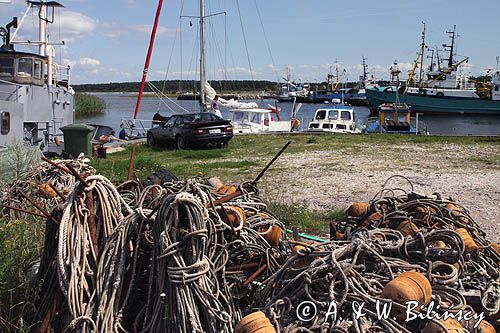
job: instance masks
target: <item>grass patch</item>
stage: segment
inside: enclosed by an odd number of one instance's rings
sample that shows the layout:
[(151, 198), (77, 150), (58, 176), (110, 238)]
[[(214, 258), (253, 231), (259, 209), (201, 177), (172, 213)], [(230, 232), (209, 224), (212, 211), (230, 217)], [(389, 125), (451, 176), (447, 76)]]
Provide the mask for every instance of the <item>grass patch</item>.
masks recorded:
[(104, 113), (106, 106), (105, 102), (100, 98), (96, 96), (85, 93), (75, 93), (75, 118), (81, 118), (93, 116)]
[(32, 310), (31, 305), (27, 300), (32, 299), (32, 295), (33, 290), (30, 286), (29, 277), (27, 273), (28, 269), (33, 262), (39, 258), (43, 249), (44, 237), (44, 229), (43, 224), (32, 219), (20, 221), (11, 221), (7, 223), (0, 219), (0, 332), (27, 331), (23, 324), (23, 317)]
[[(250, 180), (254, 176), (251, 172), (257, 173), (285, 144), (289, 140), (294, 141), (284, 154), (289, 157), (295, 154), (305, 153), (316, 154), (316, 152), (336, 150), (345, 153), (346, 159), (338, 161), (340, 167), (349, 163), (348, 156), (359, 154), (377, 154), (392, 151), (397, 147), (400, 154), (405, 154), (405, 150), (399, 146), (405, 145), (422, 147), (431, 152), (435, 149), (442, 149), (442, 144), (450, 144), (476, 148), (487, 147), (500, 148), (500, 137), (453, 137), (431, 136), (387, 135), (382, 134), (366, 135), (323, 134), (314, 136), (306, 135), (260, 135), (236, 136), (229, 142), (229, 147), (225, 149), (193, 150), (179, 151), (148, 147), (144, 145), (137, 145), (136, 150), (136, 162), (133, 168), (139, 178), (143, 179), (159, 169), (164, 168), (168, 169), (181, 178), (193, 177), (200, 174), (221, 176), (223, 180), (238, 182)], [(123, 151), (108, 155), (107, 160), (95, 160), (92, 164), (99, 172), (116, 182), (124, 181), (127, 175), (130, 146)], [(499, 160), (495, 154), (486, 156), (482, 164), (491, 166)], [(268, 172), (274, 172), (280, 167), (285, 173), (289, 166), (275, 165)]]
[(319, 210), (311, 210), (301, 204), (294, 204), (290, 205), (274, 202), (267, 205), (270, 212), (271, 212), (290, 229), (292, 228), (302, 232), (309, 233), (316, 235), (326, 235), (329, 231), (329, 226), (331, 222), (338, 220), (344, 217), (344, 210), (338, 210), (325, 211)]

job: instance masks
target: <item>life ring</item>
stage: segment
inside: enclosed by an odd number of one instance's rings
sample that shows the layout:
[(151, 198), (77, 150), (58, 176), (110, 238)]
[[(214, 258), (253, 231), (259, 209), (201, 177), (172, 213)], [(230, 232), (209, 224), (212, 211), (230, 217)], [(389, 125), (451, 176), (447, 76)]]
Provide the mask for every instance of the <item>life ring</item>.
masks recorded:
[(435, 94), (437, 95), (435, 96), (440, 97), (444, 97), (444, 93), (443, 92), (439, 92)]

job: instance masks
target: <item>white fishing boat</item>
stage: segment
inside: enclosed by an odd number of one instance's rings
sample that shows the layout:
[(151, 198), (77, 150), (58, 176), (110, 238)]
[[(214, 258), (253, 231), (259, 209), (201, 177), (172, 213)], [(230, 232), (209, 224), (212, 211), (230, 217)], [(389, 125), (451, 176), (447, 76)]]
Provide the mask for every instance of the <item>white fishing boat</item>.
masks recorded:
[[(61, 127), (73, 123), (74, 117), (74, 93), (70, 83), (70, 67), (56, 64), (54, 43), (49, 42), (49, 24), (54, 22), (54, 10), (62, 5), (54, 1), (28, 1), (26, 12), (20, 20), (15, 18), (4, 27), (0, 27), (0, 36), (3, 40), (3, 44), (0, 48), (0, 119), (1, 126), (0, 135), (0, 146), (7, 147), (11, 146), (17, 142), (33, 146), (37, 146), (44, 152), (62, 152), (62, 134)], [(27, 15), (32, 10), (37, 12), (38, 35), (36, 40), (17, 40), (16, 36), (26, 35), (29, 30), (29, 24), (23, 24)], [(17, 50), (18, 47), (37, 47), (38, 53)], [(28, 25), (27, 29), (22, 29), (24, 25)]]
[(354, 110), (352, 107), (340, 104), (336, 104), (331, 107), (325, 107), (317, 109), (313, 119), (308, 126), (308, 131), (334, 133), (361, 133), (360, 129), (357, 128), (355, 119)]
[(284, 121), (279, 116), (279, 112), (274, 108), (265, 109), (263, 108), (252, 108), (248, 109), (233, 109), (229, 110), (231, 114), (231, 122), (233, 126), (233, 134), (256, 134), (278, 132), (290, 132), (292, 129), (292, 123), (290, 120)]

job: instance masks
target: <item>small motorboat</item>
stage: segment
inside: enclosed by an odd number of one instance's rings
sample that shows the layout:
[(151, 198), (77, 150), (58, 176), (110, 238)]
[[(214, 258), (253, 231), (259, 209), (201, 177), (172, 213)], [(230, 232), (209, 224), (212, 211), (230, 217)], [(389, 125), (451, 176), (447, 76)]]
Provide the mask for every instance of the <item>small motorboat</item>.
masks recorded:
[(112, 127), (106, 125), (92, 124), (87, 124), (90, 126), (94, 128), (92, 135), (92, 140), (90, 140), (94, 143), (100, 143), (102, 142), (102, 138), (105, 137), (109, 140), (110, 137), (114, 135), (115, 132)]
[(320, 108), (316, 110), (313, 120), (308, 124), (308, 131), (336, 133), (358, 133), (362, 132), (356, 127), (356, 125), (353, 107), (337, 104), (332, 107)]
[(368, 118), (368, 123), (364, 125), (363, 132), (366, 133), (380, 133), (403, 134), (429, 134), (424, 123), (418, 120), (418, 113), (416, 118), (411, 117), (410, 107), (404, 103), (384, 103), (378, 107), (378, 117), (374, 117)]
[(289, 132), (292, 130), (293, 121), (287, 120), (282, 120), (279, 114), (279, 108), (270, 106), (269, 108), (259, 108), (237, 109), (233, 109), (229, 110), (231, 114), (231, 122), (233, 126), (233, 134), (255, 134), (266, 133)]

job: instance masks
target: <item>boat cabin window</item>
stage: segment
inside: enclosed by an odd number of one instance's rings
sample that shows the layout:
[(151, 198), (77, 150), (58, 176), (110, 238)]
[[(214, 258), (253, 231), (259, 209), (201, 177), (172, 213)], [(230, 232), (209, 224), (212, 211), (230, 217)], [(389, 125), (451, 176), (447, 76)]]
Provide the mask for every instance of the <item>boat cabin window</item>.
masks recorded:
[(341, 111), (341, 119), (344, 120), (351, 120), (351, 113), (348, 111)]
[(0, 77), (12, 77), (14, 74), (14, 59), (4, 58), (0, 58)]
[(318, 120), (322, 120), (326, 118), (326, 110), (320, 110), (316, 112), (316, 116), (315, 119)]
[(255, 114), (251, 114), (250, 118), (250, 122), (255, 123), (260, 123), (261, 121), (261, 114), (257, 113), (253, 113)]
[(329, 111), (328, 119), (333, 120), (337, 120), (338, 118), (338, 114), (339, 116), (338, 110), (331, 110), (333, 111)]
[(3, 135), (7, 135), (10, 131), (10, 113), (8, 112), (2, 112), (0, 115), (1, 121), (0, 130), (0, 134)]
[(495, 91), (498, 92), (499, 90), (499, 88), (500, 86), (496, 85), (495, 87)]
[(233, 114), (232, 118), (234, 121), (247, 120), (248, 118), (248, 113), (244, 112), (233, 112)]
[(31, 58), (19, 58), (18, 61), (17, 76), (22, 77), (31, 77), (33, 73), (33, 59)]
[(38, 79), (42, 79), (42, 71), (43, 67), (42, 62), (41, 60), (35, 59), (34, 64), (34, 78)]

